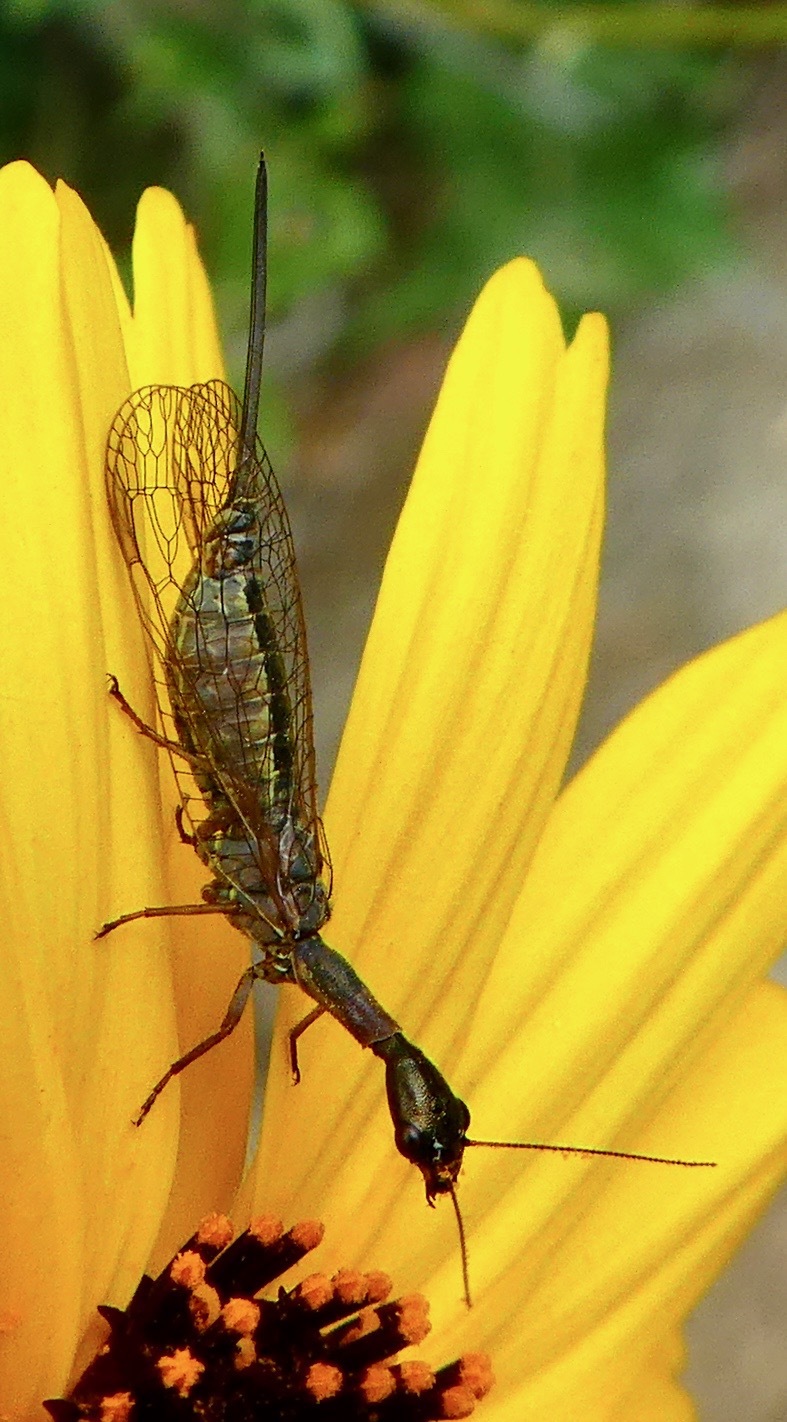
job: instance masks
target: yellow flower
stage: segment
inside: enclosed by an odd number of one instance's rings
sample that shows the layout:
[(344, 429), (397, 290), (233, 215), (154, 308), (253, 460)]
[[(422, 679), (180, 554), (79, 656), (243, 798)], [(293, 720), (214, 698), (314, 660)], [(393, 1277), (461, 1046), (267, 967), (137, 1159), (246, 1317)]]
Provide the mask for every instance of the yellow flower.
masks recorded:
[[(553, 1141), (719, 1160), (709, 1171), (469, 1149), (460, 1185), (475, 1305), (465, 1311), (451, 1208), (425, 1209), (421, 1179), (394, 1151), (379, 1064), (325, 1018), (301, 1039), (302, 1086), (290, 1086), (281, 1034), (309, 1005), (289, 989), (269, 1079), (262, 1142), (240, 1197), (253, 1210), (324, 1218), (328, 1229), (320, 1260), (380, 1267), (432, 1298), (435, 1358), (487, 1347), (500, 1381), (482, 1409), (487, 1419), (685, 1419), (693, 1409), (678, 1383), (681, 1322), (771, 1195), (785, 1168), (787, 1017), (781, 990), (760, 978), (784, 939), (787, 842), (787, 618), (775, 618), (693, 662), (636, 710), (568, 787), (559, 792), (581, 697), (593, 621), (602, 511), (605, 326), (588, 316), (566, 350), (554, 304), (527, 261), (499, 271), (482, 294), (452, 360), (390, 556), (325, 815), (335, 868), (335, 911), (328, 935), (470, 1104), (477, 1138)], [(0, 451), (3, 505), (0, 558), (4, 578), (1, 812), (5, 957), (0, 1026), (5, 1232), (0, 1288), (0, 1411), (20, 1418), (63, 1389), (97, 1303), (125, 1303), (144, 1267), (158, 1268), (206, 1210), (227, 1207), (240, 1180), (252, 1071), (250, 1023), (167, 1090), (139, 1132), (129, 1122), (166, 1063), (218, 1023), (248, 954), (242, 938), (220, 920), (148, 921), (95, 944), (93, 932), (107, 916), (146, 904), (195, 901), (204, 876), (175, 838), (169, 769), (108, 701), (105, 673), (113, 671), (137, 710), (154, 715), (143, 636), (106, 514), (103, 449), (112, 416), (132, 389), (149, 382), (188, 384), (222, 374), (208, 291), (191, 234), (171, 196), (154, 190), (140, 204), (134, 252), (135, 311), (132, 319), (110, 258), (78, 197), (17, 163), (0, 172)]]

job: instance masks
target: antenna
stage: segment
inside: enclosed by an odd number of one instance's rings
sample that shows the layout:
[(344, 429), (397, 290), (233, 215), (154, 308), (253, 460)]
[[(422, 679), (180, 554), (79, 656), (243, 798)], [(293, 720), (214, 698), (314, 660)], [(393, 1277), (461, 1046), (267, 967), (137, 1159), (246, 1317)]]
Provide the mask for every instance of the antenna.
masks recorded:
[(452, 1202), (458, 1229), (463, 1283), (464, 1301), (469, 1310), (472, 1306), (469, 1279), (469, 1272), (466, 1239), (464, 1224), (459, 1205), (454, 1184), (452, 1182), (448, 1192)]
[(689, 1168), (715, 1168), (718, 1162), (662, 1157), (610, 1149), (583, 1147), (555, 1144), (491, 1141), (464, 1139), (465, 1146), (552, 1152), (590, 1157), (608, 1157), (618, 1159)]
[(264, 155), (261, 151), (256, 181), (255, 196), (249, 329), (240, 436), (241, 448), (241, 459), (254, 452), (255, 445), (261, 384), (266, 315), (268, 200), (267, 166)]
[[(717, 1162), (655, 1156), (618, 1150), (553, 1144), (474, 1140), (466, 1138), (462, 1144), (466, 1147), (480, 1147), (550, 1152), (588, 1157), (610, 1157), (615, 1159), (691, 1168), (716, 1168)], [(465, 1230), (454, 1182), (450, 1182), (445, 1191), (450, 1196), (457, 1224), (460, 1252), (464, 1299), (468, 1309), (472, 1307), (469, 1277), (468, 1254)]]
[[(623, 1160), (689, 1168), (715, 1168), (718, 1162), (665, 1157), (608, 1149), (551, 1144), (476, 1140), (465, 1138), (463, 1145), (467, 1147), (481, 1147), (549, 1152), (588, 1157), (608, 1157)], [(449, 1194), (457, 1223), (463, 1284), (464, 1301), (468, 1309), (472, 1307), (469, 1277), (468, 1255), (465, 1229), (455, 1188), (455, 1184), (452, 1180), (443, 1191)]]

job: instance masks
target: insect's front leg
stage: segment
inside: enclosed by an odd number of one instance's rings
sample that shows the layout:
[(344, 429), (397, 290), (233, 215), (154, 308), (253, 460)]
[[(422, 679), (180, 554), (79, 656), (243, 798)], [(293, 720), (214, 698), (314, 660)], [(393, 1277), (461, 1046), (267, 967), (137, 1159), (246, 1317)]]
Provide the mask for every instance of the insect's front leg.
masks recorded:
[(301, 1035), (316, 1021), (325, 1013), (326, 1009), (322, 1006), (318, 1006), (313, 1009), (292, 1028), (289, 1033), (289, 1044), (290, 1066), (294, 1085), (300, 1084), (301, 1076), (299, 1065), (297, 1042)]
[(253, 965), (245, 970), (238, 982), (223, 1020), (219, 1028), (174, 1062), (157, 1083), (144, 1102), (134, 1123), (138, 1127), (147, 1115), (158, 1096), (171, 1079), (180, 1073), (193, 1062), (205, 1054), (229, 1036), (239, 1024), (248, 1000), (254, 980), (258, 975), (257, 967)]

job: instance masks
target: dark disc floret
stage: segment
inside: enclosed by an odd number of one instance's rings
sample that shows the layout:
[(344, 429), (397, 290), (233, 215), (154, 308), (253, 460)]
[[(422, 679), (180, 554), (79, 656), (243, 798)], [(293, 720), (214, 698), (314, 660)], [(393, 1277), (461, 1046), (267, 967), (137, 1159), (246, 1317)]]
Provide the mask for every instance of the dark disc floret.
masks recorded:
[(285, 1231), (280, 1221), (267, 1217), (256, 1218), (236, 1239), (225, 1215), (207, 1216), (191, 1238), (156, 1279), (144, 1275), (127, 1309), (100, 1308), (110, 1332), (100, 1351), (66, 1397), (44, 1403), (55, 1422), (297, 1422), (428, 1422), (469, 1416), (493, 1383), (488, 1357), (471, 1353), (436, 1371), (422, 1361), (396, 1361), (400, 1350), (422, 1341), (430, 1330), (427, 1300), (416, 1294), (390, 1301), (392, 1283), (386, 1274), (343, 1269), (332, 1276), (315, 1272), (288, 1289), (279, 1285), (273, 1297), (259, 1297), (322, 1241), (323, 1225), (308, 1220)]

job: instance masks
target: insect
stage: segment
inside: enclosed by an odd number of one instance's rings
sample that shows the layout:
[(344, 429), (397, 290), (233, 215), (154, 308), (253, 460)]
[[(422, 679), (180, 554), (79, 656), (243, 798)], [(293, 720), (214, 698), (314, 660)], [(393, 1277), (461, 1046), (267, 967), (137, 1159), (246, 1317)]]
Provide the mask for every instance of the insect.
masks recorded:
[(170, 1079), (230, 1035), (242, 1016), (255, 979), (298, 985), (315, 1004), (291, 1034), (291, 1065), (297, 1081), (297, 1037), (326, 1011), (384, 1063), (388, 1101), (397, 1149), (423, 1174), (427, 1201), (447, 1193), (452, 1199), (460, 1234), (465, 1294), (469, 1298), (464, 1232), (454, 1189), (467, 1145), (540, 1149), (689, 1165), (702, 1165), (610, 1150), (470, 1140), (470, 1112), (433, 1063), (404, 1034), (345, 959), (320, 936), (330, 914), (329, 860), (317, 807), (310, 685), (304, 625), (291, 532), (281, 493), (256, 432), (265, 326), (267, 173), (261, 157), (256, 188), (250, 328), (243, 402), (220, 380), (185, 388), (155, 385), (136, 391), (119, 411), (109, 432), (106, 467), (109, 510), (153, 656), (161, 731), (145, 725), (112, 677), (109, 690), (139, 730), (169, 752), (179, 790), (178, 828), (212, 875), (199, 904), (142, 908), (104, 924), (99, 937), (137, 918), (222, 912), (255, 944), (259, 954), (241, 976), (220, 1027), (170, 1065), (138, 1111), (138, 1126)]

